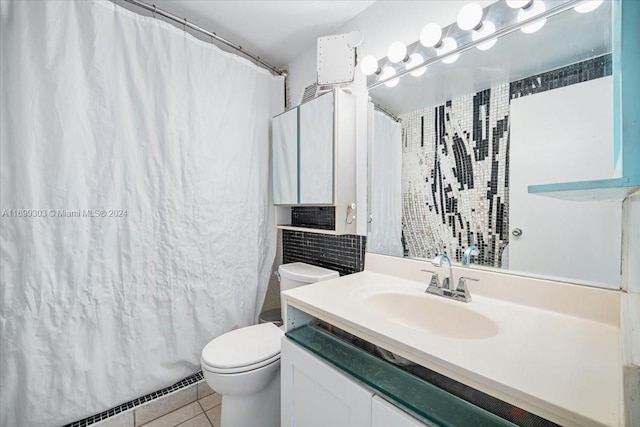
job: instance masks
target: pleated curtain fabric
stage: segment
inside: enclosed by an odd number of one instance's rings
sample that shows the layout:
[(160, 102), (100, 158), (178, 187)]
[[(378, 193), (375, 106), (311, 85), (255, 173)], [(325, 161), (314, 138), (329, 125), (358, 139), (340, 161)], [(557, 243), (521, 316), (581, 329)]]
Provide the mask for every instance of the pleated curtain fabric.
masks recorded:
[(397, 256), (403, 256), (402, 235), (402, 125), (376, 109), (373, 114), (374, 123), (373, 128), (371, 163), (371, 185), (370, 204), (372, 218), (367, 240), (367, 252)]
[(256, 322), (266, 290), (277, 243), (270, 189), (269, 119), (283, 110), (283, 79), (189, 35), (168, 23), (128, 11), (109, 1), (1, 1), (0, 161), (1, 259), (0, 426), (55, 426), (78, 420), (169, 385), (200, 370), (200, 352), (207, 342), (227, 331)]

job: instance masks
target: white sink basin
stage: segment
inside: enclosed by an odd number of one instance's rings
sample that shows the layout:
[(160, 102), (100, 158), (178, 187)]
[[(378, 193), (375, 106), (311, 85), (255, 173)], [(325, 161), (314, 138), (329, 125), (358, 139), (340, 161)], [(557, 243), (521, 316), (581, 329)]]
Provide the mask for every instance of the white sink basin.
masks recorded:
[(498, 326), (490, 319), (466, 307), (464, 303), (422, 293), (377, 292), (366, 296), (360, 300), (365, 307), (376, 312), (381, 316), (390, 321), (412, 329), (428, 331), (430, 333), (451, 338), (464, 339), (485, 339), (495, 336), (498, 332)]

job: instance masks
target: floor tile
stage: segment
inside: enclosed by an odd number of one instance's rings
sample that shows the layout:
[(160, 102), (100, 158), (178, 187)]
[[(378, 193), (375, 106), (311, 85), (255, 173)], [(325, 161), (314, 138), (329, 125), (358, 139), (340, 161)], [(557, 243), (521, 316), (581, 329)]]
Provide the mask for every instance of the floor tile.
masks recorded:
[(198, 399), (201, 399), (209, 395), (214, 393), (214, 392), (208, 385), (205, 381), (202, 381), (198, 383), (197, 387)]
[(203, 411), (207, 411), (221, 404), (222, 395), (215, 393), (199, 400), (199, 402), (202, 407)]
[(133, 409), (113, 416), (99, 422), (92, 424), (92, 426), (99, 427), (134, 427), (134, 416)]
[(196, 401), (179, 409), (165, 415), (150, 422), (151, 423), (144, 424), (144, 427), (174, 427), (202, 413), (202, 410), (200, 406)]
[(160, 417), (197, 400), (197, 384), (192, 385), (166, 396), (161, 397), (140, 407), (135, 409), (134, 413), (135, 421), (135, 426), (139, 426)]
[(214, 427), (220, 427), (221, 409), (221, 405), (219, 405), (205, 412), (210, 421), (213, 426)]
[(207, 416), (203, 413), (199, 415), (188, 420), (183, 423), (180, 424), (176, 427), (210, 427), (212, 426)]

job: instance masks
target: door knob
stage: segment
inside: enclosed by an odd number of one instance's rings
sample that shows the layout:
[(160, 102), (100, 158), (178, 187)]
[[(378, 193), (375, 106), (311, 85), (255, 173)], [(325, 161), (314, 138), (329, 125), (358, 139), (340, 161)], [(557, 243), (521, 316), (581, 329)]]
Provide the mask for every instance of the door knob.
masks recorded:
[(512, 234), (513, 236), (518, 237), (522, 235), (522, 230), (519, 228), (515, 228), (514, 230), (513, 228)]

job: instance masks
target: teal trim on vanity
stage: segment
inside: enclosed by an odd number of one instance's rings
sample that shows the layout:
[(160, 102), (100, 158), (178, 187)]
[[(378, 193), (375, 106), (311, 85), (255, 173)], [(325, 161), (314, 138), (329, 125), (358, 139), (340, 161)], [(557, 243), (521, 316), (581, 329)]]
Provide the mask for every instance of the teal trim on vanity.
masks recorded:
[(614, 102), (614, 126), (613, 139), (614, 167), (621, 172), (619, 178), (537, 185), (528, 186), (528, 193), (569, 200), (622, 200), (632, 193), (640, 190), (640, 78), (636, 77), (640, 74), (640, 0), (614, 0), (613, 5), (613, 32), (612, 36), (613, 48), (612, 58)]
[(425, 381), (350, 344), (345, 342), (323, 330), (312, 326), (305, 326), (286, 333), (287, 337), (324, 360), (375, 390), (381, 395), (401, 407), (427, 420), (437, 426), (516, 426), (514, 424), (445, 391)]

